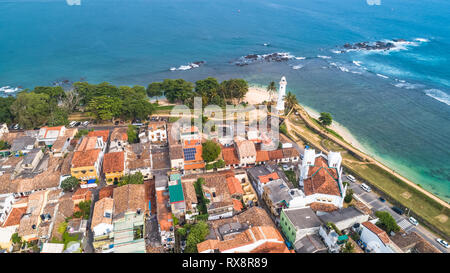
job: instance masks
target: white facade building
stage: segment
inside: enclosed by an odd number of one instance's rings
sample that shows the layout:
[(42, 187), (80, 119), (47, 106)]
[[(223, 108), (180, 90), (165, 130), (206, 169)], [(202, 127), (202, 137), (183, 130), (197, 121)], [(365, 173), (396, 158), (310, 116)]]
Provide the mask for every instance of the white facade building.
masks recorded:
[(284, 113), (285, 107), (284, 102), (284, 98), (286, 94), (286, 90), (287, 82), (285, 77), (284, 76), (281, 78), (280, 85), (276, 109), (277, 109), (278, 113)]

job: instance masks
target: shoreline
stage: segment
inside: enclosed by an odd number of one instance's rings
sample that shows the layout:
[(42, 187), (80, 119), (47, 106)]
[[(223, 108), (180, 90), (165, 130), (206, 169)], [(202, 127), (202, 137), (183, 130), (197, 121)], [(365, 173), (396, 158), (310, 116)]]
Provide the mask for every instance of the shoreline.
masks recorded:
[[(340, 135), (349, 146), (354, 148), (354, 149), (358, 150), (368, 158), (369, 158), (377, 165), (382, 166), (385, 170), (389, 170), (390, 173), (404, 181), (407, 184), (427, 194), (446, 207), (450, 204), (441, 197), (430, 191), (419, 186), (418, 183), (412, 181), (402, 174), (394, 171), (392, 164), (388, 164), (377, 158), (375, 158), (369, 150), (369, 148), (365, 148), (356, 138), (356, 137), (352, 135), (350, 131), (341, 124), (340, 124), (334, 120), (330, 128)], [(246, 96), (254, 97), (259, 94), (265, 93), (268, 97), (268, 93), (265, 88), (261, 85), (254, 85), (249, 85), (249, 90)], [(304, 109), (307, 114), (311, 117), (316, 118), (320, 116), (319, 112), (309, 107), (303, 105), (299, 103), (299, 106)], [(259, 99), (252, 99), (252, 101), (261, 101), (260, 103), (265, 100)], [(272, 97), (276, 98), (277, 93)]]

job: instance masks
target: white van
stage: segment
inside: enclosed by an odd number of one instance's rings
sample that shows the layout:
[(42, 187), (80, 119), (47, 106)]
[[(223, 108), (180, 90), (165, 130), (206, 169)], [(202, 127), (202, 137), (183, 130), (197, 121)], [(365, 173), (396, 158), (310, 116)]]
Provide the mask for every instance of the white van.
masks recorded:
[(347, 179), (352, 182), (355, 182), (356, 181), (355, 177), (354, 177), (351, 175), (347, 175)]
[(417, 220), (415, 218), (411, 217), (409, 218), (409, 222), (415, 226), (418, 226), (419, 224)]
[(69, 127), (74, 127), (77, 122), (76, 121), (72, 121), (69, 123)]
[(367, 192), (371, 192), (371, 188), (367, 185), (364, 183), (362, 183), (361, 186), (361, 188)]

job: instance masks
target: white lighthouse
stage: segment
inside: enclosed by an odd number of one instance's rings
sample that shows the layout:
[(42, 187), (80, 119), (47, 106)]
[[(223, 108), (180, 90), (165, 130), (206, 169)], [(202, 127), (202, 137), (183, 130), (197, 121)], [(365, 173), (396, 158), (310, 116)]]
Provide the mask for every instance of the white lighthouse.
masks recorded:
[(276, 108), (279, 114), (284, 114), (285, 107), (284, 104), (284, 98), (286, 94), (286, 90), (287, 82), (285, 77), (283, 76), (279, 84), (280, 84), (278, 95), (277, 105)]

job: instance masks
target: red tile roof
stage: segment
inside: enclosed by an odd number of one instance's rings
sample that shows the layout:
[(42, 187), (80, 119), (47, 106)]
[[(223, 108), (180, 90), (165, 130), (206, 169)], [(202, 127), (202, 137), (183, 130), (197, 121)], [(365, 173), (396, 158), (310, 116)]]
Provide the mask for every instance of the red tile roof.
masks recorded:
[(100, 149), (93, 149), (95, 150), (80, 151), (76, 151), (74, 154), (71, 165), (72, 165), (72, 168), (85, 167), (89, 166), (93, 166), (96, 161), (97, 161), (100, 151)]
[(200, 169), (205, 167), (205, 163), (194, 163), (190, 164), (186, 164), (184, 165), (184, 169), (187, 170)]
[(108, 197), (112, 198), (113, 196), (113, 194), (114, 186), (112, 185), (104, 187), (101, 189), (100, 188), (99, 195), (99, 200), (104, 199), (102, 198)]
[(283, 158), (283, 153), (281, 149), (277, 149), (279, 150), (268, 151), (269, 156), (270, 160), (274, 160), (283, 159), (284, 157)]
[(228, 177), (227, 179), (226, 177), (227, 184), (230, 194), (244, 194), (244, 192), (240, 183), (238, 179), (234, 177)]
[(238, 200), (233, 198), (232, 200), (233, 202), (233, 207), (235, 211), (241, 211), (243, 208), (242, 202)]
[(381, 229), (374, 224), (368, 221), (361, 224), (378, 236), (381, 241), (385, 244), (389, 244), (390, 242), (390, 240), (386, 232)]
[(109, 135), (109, 130), (101, 130), (97, 131), (92, 131), (88, 133), (88, 136), (91, 137), (102, 137), (104, 142), (107, 142)]
[(258, 150), (256, 156), (256, 162), (264, 162), (269, 161), (269, 155), (268, 151)]
[(8, 216), (6, 220), (3, 224), (2, 227), (6, 227), (19, 225), (20, 223), (21, 217), (22, 219), (23, 214), (25, 214), (27, 210), (27, 206), (23, 206), (25, 207), (13, 208), (12, 209)]
[(316, 159), (316, 165), (309, 168), (309, 177), (304, 180), (304, 191), (306, 195), (311, 195), (317, 193), (332, 195), (341, 196), (338, 181), (336, 181), (338, 177), (337, 172), (335, 168), (328, 168), (327, 164), (322, 156), (318, 158), (320, 159)]
[(120, 172), (124, 171), (124, 153), (123, 151), (121, 152), (117, 152), (109, 153), (105, 154), (103, 162), (103, 172), (105, 173)]
[(79, 200), (84, 200), (86, 201), (91, 200), (92, 192), (87, 188), (79, 188), (77, 191), (76, 190), (72, 196), (72, 200), (74, 201)]
[(223, 160), (224, 160), (226, 165), (230, 165), (239, 164), (240, 162), (236, 154), (235, 148), (232, 147), (222, 148), (222, 154)]
[(260, 176), (258, 177), (261, 183), (265, 184), (269, 182), (270, 181), (274, 180), (279, 179), (279, 177), (277, 173), (276, 172), (272, 172), (274, 173), (271, 173), (267, 175)]

